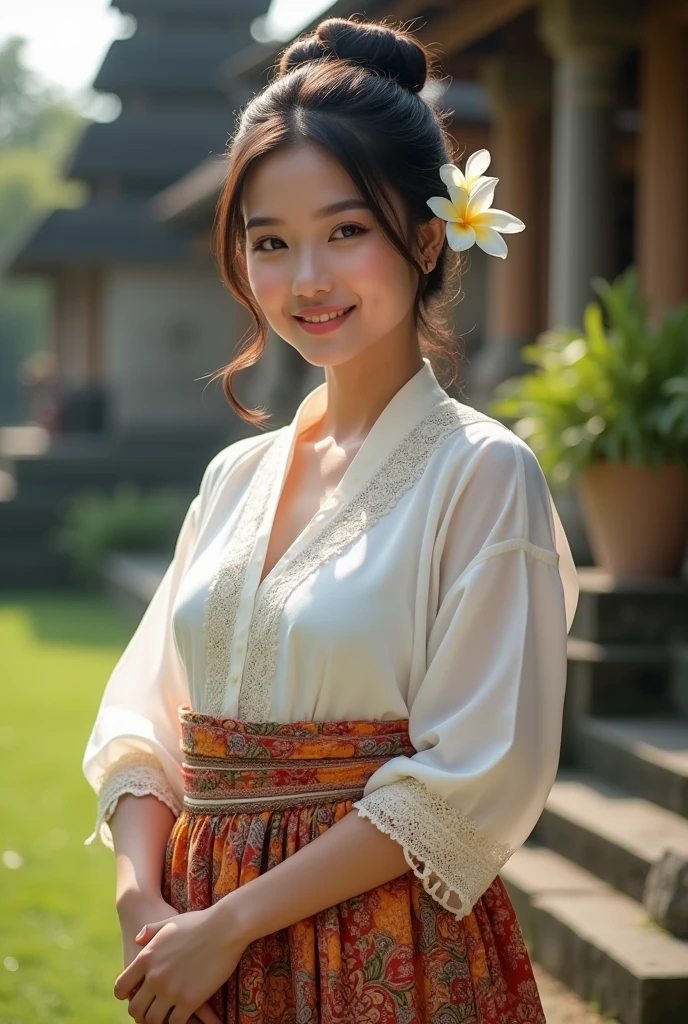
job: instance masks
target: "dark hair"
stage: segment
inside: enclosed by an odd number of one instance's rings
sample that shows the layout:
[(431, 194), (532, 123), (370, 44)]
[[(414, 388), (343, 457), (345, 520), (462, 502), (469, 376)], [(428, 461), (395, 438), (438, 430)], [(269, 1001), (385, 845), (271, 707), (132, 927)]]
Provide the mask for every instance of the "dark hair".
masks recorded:
[[(270, 414), (246, 408), (231, 391), (234, 374), (258, 362), (268, 340), (268, 323), (251, 293), (247, 277), (241, 192), (248, 173), (259, 157), (309, 141), (319, 143), (339, 161), (366, 201), (392, 245), (414, 267), (422, 272), (389, 198), (392, 191), (400, 197), (412, 235), (433, 216), (426, 201), (442, 189), (438, 170), (443, 163), (455, 162), (454, 143), (444, 125), (445, 115), (419, 94), (428, 81), (432, 63), (431, 54), (409, 31), (380, 23), (332, 18), (321, 21), (314, 32), (295, 39), (283, 52), (273, 79), (245, 105), (228, 150), (229, 170), (217, 207), (214, 240), (222, 279), (233, 296), (252, 313), (254, 327), (231, 362), (210, 378), (221, 376), (225, 396), (241, 419), (260, 427)], [(459, 371), (449, 306), (459, 295), (460, 256), (445, 242), (435, 268), (427, 275), (421, 272), (414, 307), (422, 349), (431, 361), (448, 363), (452, 377), (444, 386), (453, 384)]]

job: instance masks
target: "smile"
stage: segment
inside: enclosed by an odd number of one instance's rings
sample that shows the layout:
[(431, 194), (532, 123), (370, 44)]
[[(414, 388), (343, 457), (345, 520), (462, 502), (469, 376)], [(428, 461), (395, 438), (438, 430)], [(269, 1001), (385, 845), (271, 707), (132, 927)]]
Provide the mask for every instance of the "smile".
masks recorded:
[(298, 321), (302, 328), (310, 333), (323, 333), (328, 332), (337, 328), (345, 321), (355, 308), (355, 305), (335, 312), (322, 314), (318, 316), (304, 317), (296, 315), (295, 318)]

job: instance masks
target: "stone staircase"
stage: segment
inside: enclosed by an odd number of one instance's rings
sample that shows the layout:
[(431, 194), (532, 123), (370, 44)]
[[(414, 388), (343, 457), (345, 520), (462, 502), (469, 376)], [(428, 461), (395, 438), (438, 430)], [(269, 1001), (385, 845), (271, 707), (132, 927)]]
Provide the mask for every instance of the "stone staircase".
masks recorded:
[(32, 589), (69, 586), (71, 578), (66, 558), (52, 549), (52, 535), (69, 500), (80, 492), (91, 490), (109, 493), (121, 482), (130, 482), (143, 490), (167, 487), (177, 490), (180, 496), (191, 500), (208, 459), (235, 438), (199, 437), (121, 439), (99, 435), (76, 435), (53, 439), (45, 451), (32, 453), (18, 450), (7, 451), (0, 442), (0, 473), (12, 482), (10, 495), (0, 496), (0, 590), (12, 588)]
[(680, 718), (672, 686), (675, 645), (688, 639), (688, 580), (616, 586), (597, 569), (580, 569), (581, 597), (569, 640), (569, 668), (560, 769), (546, 806), (528, 842), (509, 861), (502, 872), (535, 958), (549, 973), (622, 1024), (688, 1024), (688, 941), (674, 937), (653, 921), (642, 902), (647, 873), (668, 848), (688, 858), (688, 721)]

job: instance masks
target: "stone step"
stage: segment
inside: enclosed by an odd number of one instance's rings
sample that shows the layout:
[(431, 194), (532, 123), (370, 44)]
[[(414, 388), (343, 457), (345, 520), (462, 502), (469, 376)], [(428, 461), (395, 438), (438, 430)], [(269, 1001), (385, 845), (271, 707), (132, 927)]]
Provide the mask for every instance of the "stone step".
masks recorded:
[(15, 497), (8, 501), (0, 501), (0, 539), (10, 538), (14, 541), (26, 537), (33, 538), (45, 535), (58, 524), (60, 517), (60, 509), (55, 503), (46, 501), (42, 502), (28, 501)]
[(612, 888), (593, 875), (552, 850), (529, 843), (517, 850), (499, 874), (507, 887), (534, 960), (583, 999), (598, 1004), (602, 1012), (625, 1024), (686, 1024), (688, 1001), (688, 942), (678, 940), (654, 924), (640, 903)]
[(577, 771), (560, 771), (550, 793), (544, 810), (533, 832), (533, 837), (537, 842), (562, 855), (634, 899), (641, 901), (648, 871), (667, 849), (671, 848), (688, 856), (688, 821), (676, 814), (632, 794), (618, 786)]
[(580, 722), (589, 716), (643, 716), (670, 715), (676, 713), (675, 701), (672, 695), (671, 676), (674, 669), (674, 647), (669, 644), (601, 644), (569, 636), (567, 642), (567, 683), (565, 697), (561, 751), (561, 764), (575, 765), (577, 737)]
[(37, 589), (70, 587), (75, 584), (69, 569), (69, 563), (64, 557), (46, 550), (38, 545), (32, 546), (21, 543), (14, 546), (4, 541), (0, 547), (0, 590), (17, 589)]
[(579, 721), (576, 739), (576, 758), (583, 768), (611, 782), (625, 787), (637, 795), (688, 819), (688, 721), (669, 717), (643, 718), (597, 718), (588, 716)]
[(202, 467), (185, 467), (179, 463), (151, 464), (142, 461), (137, 466), (130, 463), (118, 467), (104, 465), (78, 469), (74, 468), (70, 471), (36, 470), (19, 469), (15, 474), (16, 498), (36, 503), (54, 501), (63, 504), (74, 495), (84, 491), (93, 490), (110, 493), (121, 483), (131, 483), (138, 489), (145, 491), (153, 489), (189, 489), (196, 490), (201, 478)]
[(688, 638), (688, 578), (678, 578), (626, 581), (618, 581), (599, 568), (585, 566), (578, 569), (580, 592), (576, 613), (571, 630), (572, 637), (603, 644), (655, 644)]

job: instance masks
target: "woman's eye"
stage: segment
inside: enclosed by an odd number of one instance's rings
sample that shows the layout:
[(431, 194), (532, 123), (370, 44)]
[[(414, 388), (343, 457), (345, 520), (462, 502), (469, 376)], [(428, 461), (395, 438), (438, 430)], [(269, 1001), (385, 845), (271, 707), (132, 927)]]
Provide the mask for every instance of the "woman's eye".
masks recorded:
[[(335, 233), (338, 231), (346, 231), (352, 228), (354, 233), (364, 233), (366, 229), (354, 224), (345, 224), (335, 229)], [(347, 234), (343, 237), (354, 237), (354, 234)]]
[[(259, 240), (250, 247), (255, 251), (259, 251), (270, 252), (283, 247), (285, 244), (282, 239), (274, 236), (270, 236)], [(365, 233), (367, 229), (355, 224), (344, 224), (335, 229), (332, 237), (335, 237), (336, 232), (345, 232), (342, 238), (348, 238), (355, 237), (355, 235)], [(272, 243), (269, 247), (266, 243)], [(274, 243), (278, 243), (276, 247)]]
[(270, 237), (262, 239), (255, 243), (252, 247), (252, 249), (260, 251), (274, 251), (274, 248), (264, 248), (264, 243), (269, 242), (281, 242), (282, 240), (276, 237), (270, 236)]

